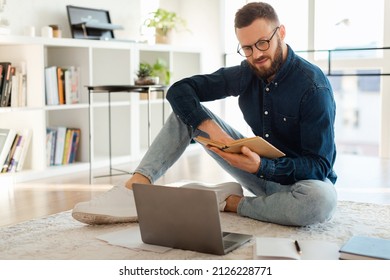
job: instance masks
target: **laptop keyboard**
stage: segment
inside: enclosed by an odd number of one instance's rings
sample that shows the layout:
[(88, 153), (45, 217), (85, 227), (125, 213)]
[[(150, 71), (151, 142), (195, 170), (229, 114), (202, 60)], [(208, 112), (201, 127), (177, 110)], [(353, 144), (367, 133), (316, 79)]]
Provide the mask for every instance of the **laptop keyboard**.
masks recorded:
[(227, 240), (223, 240), (224, 249), (225, 248), (229, 248), (236, 244), (236, 242)]

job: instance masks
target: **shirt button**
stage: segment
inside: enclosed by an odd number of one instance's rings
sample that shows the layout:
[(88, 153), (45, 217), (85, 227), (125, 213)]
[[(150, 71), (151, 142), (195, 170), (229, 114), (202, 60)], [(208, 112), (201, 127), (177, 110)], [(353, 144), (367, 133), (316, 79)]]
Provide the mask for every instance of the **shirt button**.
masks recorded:
[(268, 115), (268, 111), (265, 111), (264, 114), (267, 115)]
[(284, 117), (283, 120), (285, 122), (288, 120)]
[(266, 135), (265, 133), (265, 137), (268, 138), (269, 136), (268, 132)]
[(268, 87), (265, 89), (267, 93), (268, 91), (269, 93), (270, 89)]

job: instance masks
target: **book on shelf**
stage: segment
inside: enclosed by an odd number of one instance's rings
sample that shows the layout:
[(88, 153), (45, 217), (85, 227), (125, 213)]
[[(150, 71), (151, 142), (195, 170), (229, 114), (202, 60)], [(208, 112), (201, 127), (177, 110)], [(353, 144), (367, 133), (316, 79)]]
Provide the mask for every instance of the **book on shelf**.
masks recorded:
[(270, 143), (261, 137), (257, 136), (248, 138), (239, 139), (232, 142), (227, 145), (223, 143), (216, 141), (200, 136), (194, 138), (199, 142), (204, 145), (208, 145), (216, 147), (226, 152), (237, 153), (241, 153), (242, 146), (248, 147), (249, 149), (263, 157), (271, 158), (271, 159), (285, 156), (285, 154)]
[(16, 172), (23, 170), (26, 160), (32, 137), (32, 129), (25, 129), (20, 132), (19, 132), (22, 138), (21, 143), (20, 155), (19, 153), (16, 157), (15, 155), (15, 167), (12, 167), (11, 172), (15, 169)]
[(80, 139), (81, 134), (81, 130), (79, 128), (61, 127), (48, 127), (46, 130), (46, 146), (47, 156), (46, 161), (48, 166), (57, 165), (64, 165), (69, 164), (75, 162)]
[(18, 172), (22, 170), (31, 139), (32, 135), (32, 129), (24, 129), (22, 130), (15, 130), (15, 137), (6, 159), (3, 164), (1, 168), (1, 172), (3, 173)]
[(27, 106), (27, 79), (26, 64), (25, 62), (21, 62), (13, 65), (11, 69), (12, 78), (11, 79), (11, 85), (10, 106), (13, 107), (23, 107)]
[(297, 240), (289, 238), (269, 237), (256, 237), (255, 240), (256, 243), (253, 250), (254, 259), (283, 260), (335, 260), (339, 259), (339, 246), (332, 242), (320, 240)]
[(65, 103), (65, 96), (64, 75), (64, 71), (61, 67), (57, 67), (57, 79), (58, 91), (59, 105), (64, 105)]
[(51, 166), (54, 165), (55, 146), (56, 140), (56, 136), (57, 132), (56, 128), (51, 127), (47, 127), (49, 128), (46, 128), (46, 150), (47, 156), (46, 158), (47, 166)]
[(80, 85), (79, 81), (80, 77), (80, 71), (79, 67), (71, 66), (64, 69), (64, 73), (65, 95), (65, 103), (68, 104), (75, 104), (79, 103), (80, 97)]
[(79, 81), (80, 77), (80, 71), (79, 67), (72, 66), (66, 67), (53, 66), (45, 67), (45, 81), (46, 103), (48, 105), (55, 105), (74, 104), (79, 103), (80, 87)]
[(13, 64), (9, 62), (0, 62), (0, 107), (19, 107), (26, 106), (27, 75), (26, 72), (26, 63), (24, 62), (15, 63)]
[(12, 148), (12, 146), (16, 137), (16, 130), (12, 129), (0, 128), (0, 166), (2, 170), (3, 166), (7, 159), (8, 155), (10, 152)]
[(345, 260), (390, 260), (390, 239), (386, 239), (374, 237), (364, 236), (352, 236), (340, 249), (340, 259)]
[(59, 103), (58, 90), (57, 67), (56, 66), (45, 67), (45, 83), (46, 103), (48, 105), (58, 105)]
[(67, 131), (65, 143), (65, 147), (64, 152), (62, 165), (63, 164), (75, 163), (75, 157), (77, 152), (77, 148), (78, 148), (81, 130), (76, 128), (68, 128)]
[(11, 69), (12, 67), (10, 62), (0, 62), (0, 65), (2, 65), (0, 91), (0, 107), (8, 107), (9, 105), (11, 90)]
[(54, 165), (62, 165), (63, 156), (64, 152), (65, 142), (66, 132), (67, 128), (65, 127), (57, 127), (56, 141), (55, 146)]
[(1, 169), (1, 173), (7, 173), (9, 169), (11, 169), (12, 164), (16, 149), (19, 144), (20, 146), (21, 136), (18, 134), (16, 134), (10, 150), (4, 163)]

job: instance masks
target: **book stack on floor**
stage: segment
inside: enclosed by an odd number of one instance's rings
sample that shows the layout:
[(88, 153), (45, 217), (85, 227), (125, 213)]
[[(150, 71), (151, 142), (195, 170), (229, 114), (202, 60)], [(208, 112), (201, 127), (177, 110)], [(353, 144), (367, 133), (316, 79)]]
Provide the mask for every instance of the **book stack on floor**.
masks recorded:
[(374, 237), (364, 236), (352, 236), (340, 249), (340, 259), (343, 260), (390, 260), (390, 239), (386, 239)]
[(27, 102), (26, 97), (26, 86), (27, 78), (26, 69), (26, 65), (24, 62), (17, 64), (13, 64), (10, 62), (0, 62), (0, 107), (22, 107), (26, 106)]
[(45, 68), (45, 80), (46, 102), (47, 105), (66, 105), (79, 103), (80, 93), (80, 86), (79, 82), (80, 78), (80, 68), (72, 66), (68, 67), (51, 66)]
[(12, 129), (0, 129), (0, 161), (1, 173), (18, 172), (22, 170), (25, 162), (28, 149), (31, 141), (32, 135), (32, 130), (28, 129), (23, 130), (19, 131)]
[(49, 127), (46, 131), (47, 166), (60, 165), (64, 165), (72, 163), (76, 161), (78, 147), (80, 141), (81, 131), (79, 128), (57, 127)]

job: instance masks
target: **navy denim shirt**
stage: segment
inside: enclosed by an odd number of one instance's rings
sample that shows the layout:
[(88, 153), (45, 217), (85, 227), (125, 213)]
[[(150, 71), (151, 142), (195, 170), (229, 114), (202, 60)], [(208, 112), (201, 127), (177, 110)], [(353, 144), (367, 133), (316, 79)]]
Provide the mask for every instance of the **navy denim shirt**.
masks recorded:
[(268, 83), (257, 77), (251, 69), (246, 59), (238, 66), (222, 68), (212, 74), (204, 75), (198, 75), (184, 79), (174, 84), (168, 91), (167, 97), (175, 113), (187, 124), (195, 128), (203, 121), (210, 118), (202, 108), (199, 102), (221, 99), (231, 96), (239, 96), (239, 105), (245, 119), (255, 135), (261, 136), (286, 154), (286, 156), (278, 159), (261, 158), (261, 166), (256, 175), (262, 178), (283, 184), (291, 184), (300, 180), (313, 179), (323, 180), (327, 178), (334, 184), (337, 177), (333, 170), (336, 154), (334, 138), (335, 104), (331, 85), (322, 71), (316, 66), (308, 62), (294, 53), (288, 45), (288, 55), (286, 60), (272, 82)]

